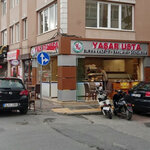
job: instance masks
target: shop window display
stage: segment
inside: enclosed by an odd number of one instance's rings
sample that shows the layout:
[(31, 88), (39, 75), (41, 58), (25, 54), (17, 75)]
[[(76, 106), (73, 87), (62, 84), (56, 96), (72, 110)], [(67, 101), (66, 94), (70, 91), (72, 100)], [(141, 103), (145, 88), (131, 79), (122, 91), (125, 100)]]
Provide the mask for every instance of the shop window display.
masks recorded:
[(7, 75), (7, 65), (1, 65), (0, 63), (0, 77), (6, 77)]
[[(85, 83), (88, 84), (90, 91), (90, 86), (92, 82), (93, 82), (95, 86), (95, 90), (101, 84), (103, 85), (103, 89), (106, 90), (112, 91), (117, 88), (121, 88), (125, 90), (130, 88), (134, 81), (135, 82), (139, 81), (141, 77), (140, 67), (141, 69), (140, 63), (140, 59), (112, 59), (96, 58), (88, 57), (84, 59), (78, 59), (77, 76), (77, 99), (82, 100), (80, 99), (85, 100), (85, 97), (87, 97), (86, 91), (89, 91), (86, 89), (85, 91)], [(90, 98), (88, 99), (93, 99), (90, 95)], [(118, 85), (118, 86), (115, 85), (119, 84)]]
[(44, 89), (42, 95), (44, 96), (42, 97), (47, 97), (56, 98), (57, 96), (58, 83), (56, 82), (58, 81), (57, 78), (58, 77), (57, 74), (58, 70), (57, 61), (57, 57), (52, 57), (51, 56), (50, 61), (47, 65), (43, 66), (39, 65), (38, 70), (37, 83), (41, 83), (41, 76), (40, 71), (42, 66), (42, 89)]
[(31, 82), (31, 81), (32, 73), (31, 75), (32, 71), (31, 60), (25, 60), (24, 63), (24, 82), (26, 83)]
[(42, 66), (42, 80), (43, 82), (47, 82), (51, 81), (52, 82), (56, 82), (57, 80), (57, 71), (58, 73), (57, 65), (57, 61), (56, 57), (55, 57), (51, 58), (51, 59), (49, 64), (45, 66)]

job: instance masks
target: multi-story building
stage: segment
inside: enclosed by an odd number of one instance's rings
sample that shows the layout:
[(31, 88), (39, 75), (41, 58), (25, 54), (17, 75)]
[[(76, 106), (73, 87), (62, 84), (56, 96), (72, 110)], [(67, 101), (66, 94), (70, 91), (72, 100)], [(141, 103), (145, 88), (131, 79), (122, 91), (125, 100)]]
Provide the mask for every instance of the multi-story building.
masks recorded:
[[(87, 96), (93, 96), (92, 90), (86, 90), (93, 82), (95, 87), (100, 83), (105, 84), (101, 81), (107, 80), (110, 81), (114, 89), (121, 88), (125, 90), (129, 88), (138, 81), (143, 80), (150, 81), (150, 48), (149, 50), (150, 33), (149, 6), (150, 2), (143, 0), (61, 0), (1, 0), (0, 6), (2, 11), (0, 12), (1, 46), (6, 46), (4, 53), (9, 49), (6, 61), (6, 53), (0, 64), (0, 70), (7, 71), (7, 76), (18, 76), (26, 82), (38, 83), (42, 80), (42, 90), (43, 96), (50, 97), (58, 97), (59, 100), (83, 100)], [(42, 51), (49, 53), (50, 57), (50, 62), (48, 65), (41, 67), (37, 62), (37, 54)]]

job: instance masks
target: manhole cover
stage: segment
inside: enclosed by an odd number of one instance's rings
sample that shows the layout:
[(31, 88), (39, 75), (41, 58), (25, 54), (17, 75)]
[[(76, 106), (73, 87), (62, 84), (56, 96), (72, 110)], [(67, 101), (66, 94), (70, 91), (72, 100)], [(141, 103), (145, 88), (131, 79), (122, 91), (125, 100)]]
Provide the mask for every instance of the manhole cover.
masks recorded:
[(146, 123), (144, 123), (146, 127), (149, 127), (150, 129), (150, 122)]

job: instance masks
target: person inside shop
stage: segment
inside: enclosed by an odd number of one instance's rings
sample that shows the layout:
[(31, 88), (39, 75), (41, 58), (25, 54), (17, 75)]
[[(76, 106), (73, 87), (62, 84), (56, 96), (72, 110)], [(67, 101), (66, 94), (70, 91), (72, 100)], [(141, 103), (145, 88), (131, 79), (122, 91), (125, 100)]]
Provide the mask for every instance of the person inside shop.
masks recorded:
[(103, 91), (103, 86), (101, 82), (100, 81), (99, 87), (98, 85), (97, 90), (102, 91)]
[(15, 67), (13, 69), (13, 77), (17, 77), (17, 71)]
[(99, 72), (102, 73), (102, 77), (103, 85), (103, 90), (106, 90), (108, 79), (106, 72), (106, 71), (100, 68), (99, 67)]

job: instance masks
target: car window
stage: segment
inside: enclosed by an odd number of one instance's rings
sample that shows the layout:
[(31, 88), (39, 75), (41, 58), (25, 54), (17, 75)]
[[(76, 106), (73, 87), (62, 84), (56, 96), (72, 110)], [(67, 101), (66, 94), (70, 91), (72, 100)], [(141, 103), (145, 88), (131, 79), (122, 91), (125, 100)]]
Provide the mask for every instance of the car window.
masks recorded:
[(0, 79), (0, 88), (9, 88), (13, 89), (11, 88), (19, 89), (23, 89), (24, 87), (24, 86), (21, 80), (15, 79)]
[(150, 91), (150, 83), (147, 83), (143, 85), (138, 88), (139, 90)]

